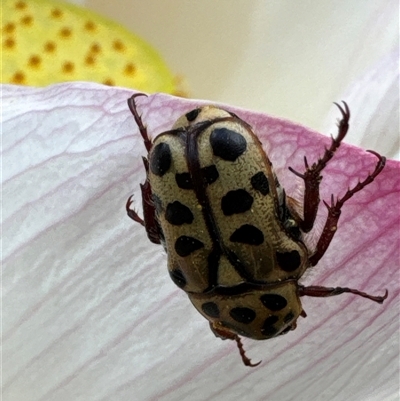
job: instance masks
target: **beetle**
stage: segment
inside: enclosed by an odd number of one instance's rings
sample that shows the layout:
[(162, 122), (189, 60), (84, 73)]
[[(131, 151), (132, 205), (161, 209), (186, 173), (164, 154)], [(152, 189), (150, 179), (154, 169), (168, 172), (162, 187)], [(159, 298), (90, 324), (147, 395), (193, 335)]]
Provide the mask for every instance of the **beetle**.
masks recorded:
[(128, 101), (128, 105), (138, 127), (148, 154), (143, 160), (147, 178), (141, 186), (144, 219), (132, 208), (132, 196), (127, 200), (126, 209), (129, 217), (145, 227), (150, 241), (163, 246), (167, 254), (169, 274), (174, 283), (186, 293), (194, 306), (209, 322), (211, 330), (218, 338), (236, 340), (243, 363), (247, 366), (258, 366), (245, 355), (240, 336), (261, 340), (272, 338), (295, 329), (298, 316), (307, 317), (300, 300), (301, 296), (326, 297), (350, 293), (381, 303), (388, 297), (388, 291), (382, 296), (375, 296), (347, 287), (304, 286), (298, 282), (306, 271), (317, 264), (324, 254), (336, 232), (341, 210), (345, 202), (372, 182), (384, 169), (386, 158), (371, 150), (378, 160), (374, 170), (368, 177), (346, 192), (344, 197), (335, 199), (332, 194), (330, 205), (324, 201), (328, 214), (324, 227), (314, 249), (309, 249), (303, 240), (304, 234), (310, 232), (314, 225), (320, 200), (319, 189), (322, 178), (321, 173), (339, 147), (349, 129), (350, 111), (348, 105), (335, 103), (341, 114), (337, 135), (319, 160), (310, 166), (305, 156), (305, 173), (289, 168), (292, 173), (304, 181), (303, 214), (298, 213), (295, 201), (285, 193), (259, 140), (249, 124), (230, 111), (211, 105), (195, 108), (179, 118), (171, 129), (151, 139), (137, 109), (136, 98), (146, 94), (136, 93)]

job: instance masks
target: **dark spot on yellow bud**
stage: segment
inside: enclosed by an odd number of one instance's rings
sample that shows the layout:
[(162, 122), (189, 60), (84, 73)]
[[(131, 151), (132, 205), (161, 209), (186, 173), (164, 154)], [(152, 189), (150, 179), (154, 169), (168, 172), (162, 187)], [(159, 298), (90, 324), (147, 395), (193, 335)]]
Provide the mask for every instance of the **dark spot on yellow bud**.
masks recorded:
[(125, 46), (121, 40), (117, 39), (116, 41), (115, 39), (112, 45), (113, 49), (119, 52), (120, 52), (124, 51), (125, 47)]
[(136, 71), (136, 68), (134, 64), (133, 63), (129, 63), (125, 66), (124, 70), (124, 74), (130, 76), (134, 75)]
[(6, 24), (3, 29), (4, 32), (7, 33), (11, 34), (12, 33), (15, 31), (15, 24), (10, 22)]
[(100, 44), (96, 43), (93, 43), (90, 47), (90, 52), (95, 53), (99, 53), (101, 52), (101, 48)]
[(60, 30), (59, 35), (63, 38), (68, 38), (72, 36), (72, 29), (68, 27), (64, 27)]
[(17, 3), (16, 1), (15, 7), (16, 9), (21, 10), (25, 9), (27, 5), (24, 1), (18, 1)]
[(41, 60), (40, 56), (36, 55), (32, 55), (29, 59), (28, 63), (30, 67), (37, 68), (40, 66), (42, 60)]
[(26, 78), (24, 73), (20, 71), (16, 71), (18, 72), (15, 72), (11, 80), (13, 84), (14, 83), (17, 84), (21, 84), (25, 83), (25, 78)]
[(62, 65), (62, 72), (65, 73), (72, 73), (74, 71), (75, 67), (73, 63), (68, 61)]
[(96, 61), (96, 58), (94, 56), (90, 55), (86, 56), (85, 60), (85, 64), (88, 65), (94, 65)]
[(31, 26), (33, 22), (33, 17), (29, 15), (27, 15), (21, 18), (21, 23), (26, 26)]
[(53, 41), (49, 41), (44, 44), (44, 51), (48, 53), (53, 53), (56, 49), (56, 43), (52, 42)]
[(115, 85), (114, 81), (112, 79), (108, 78), (104, 80), (103, 83), (104, 85), (113, 86)]
[(88, 31), (93, 32), (96, 30), (96, 24), (92, 21), (87, 21), (84, 26), (84, 29)]
[(9, 49), (13, 49), (15, 47), (15, 43), (16, 44), (14, 39), (12, 38), (6, 38), (4, 42), (3, 43), (3, 47)]
[(63, 16), (63, 12), (59, 9), (57, 8), (51, 10), (51, 17), (54, 19), (59, 19)]

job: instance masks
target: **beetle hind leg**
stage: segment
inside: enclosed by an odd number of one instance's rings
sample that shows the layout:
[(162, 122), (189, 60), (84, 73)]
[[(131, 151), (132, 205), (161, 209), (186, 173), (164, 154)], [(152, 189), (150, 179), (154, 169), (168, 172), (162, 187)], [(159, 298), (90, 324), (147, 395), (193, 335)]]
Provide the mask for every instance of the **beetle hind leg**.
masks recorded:
[(244, 348), (240, 337), (217, 323), (210, 322), (210, 327), (215, 336), (220, 338), (224, 340), (228, 339), (236, 341), (237, 346), (242, 360), (245, 366), (254, 367), (258, 366), (262, 362), (252, 363), (251, 359), (246, 356)]
[(378, 303), (382, 304), (385, 299), (387, 298), (388, 294), (388, 290), (385, 290), (385, 294), (382, 296), (374, 296), (364, 292), (355, 289), (344, 287), (333, 287), (311, 286), (299, 286), (299, 295), (302, 296), (323, 297), (327, 297), (339, 295), (345, 293), (351, 293), (371, 300)]
[(258, 366), (261, 362), (262, 361), (260, 361), (256, 363), (252, 363), (250, 359), (246, 356), (244, 348), (240, 338), (237, 334), (234, 339), (236, 341), (239, 352), (243, 362), (245, 366), (254, 367)]

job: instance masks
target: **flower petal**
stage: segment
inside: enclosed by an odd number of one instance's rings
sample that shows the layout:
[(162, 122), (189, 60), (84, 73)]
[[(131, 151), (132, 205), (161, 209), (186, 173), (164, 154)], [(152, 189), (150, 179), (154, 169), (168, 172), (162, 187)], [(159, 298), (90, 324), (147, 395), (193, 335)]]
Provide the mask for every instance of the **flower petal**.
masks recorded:
[[(244, 341), (248, 356), (264, 362), (256, 369), (242, 367), (234, 342), (221, 342), (212, 335), (205, 320), (192, 308), (185, 294), (172, 284), (166, 270), (166, 258), (161, 248), (149, 243), (143, 228), (127, 219), (124, 207), (127, 197), (133, 192), (139, 209), (139, 184), (145, 177), (140, 157), (146, 152), (126, 102), (133, 91), (75, 82), (39, 89), (8, 86), (3, 87), (3, 281), (3, 395), (9, 399), (109, 400), (248, 399), (320, 399), (341, 400), (346, 398), (383, 400), (397, 393), (398, 320), (399, 294), (398, 282), (399, 222), (398, 203), (400, 188), (399, 162), (390, 161), (376, 181), (348, 201), (343, 209), (337, 235), (325, 257), (302, 282), (306, 285), (347, 286), (378, 294), (389, 288), (389, 297), (382, 306), (349, 294), (330, 299), (303, 299), (308, 318), (299, 322), (297, 330), (284, 337), (264, 342)], [(331, 140), (301, 126), (261, 114), (228, 107), (252, 125), (260, 135), (286, 189), (290, 194), (301, 182), (286, 169), (289, 165), (302, 172), (304, 154), (312, 164)], [(323, 199), (329, 199), (331, 192), (339, 196), (374, 169), (376, 157), (344, 143), (324, 173), (321, 189)], [(174, 98), (166, 95), (155, 95), (137, 100), (143, 118), (153, 136), (168, 128), (179, 115), (204, 102)]]

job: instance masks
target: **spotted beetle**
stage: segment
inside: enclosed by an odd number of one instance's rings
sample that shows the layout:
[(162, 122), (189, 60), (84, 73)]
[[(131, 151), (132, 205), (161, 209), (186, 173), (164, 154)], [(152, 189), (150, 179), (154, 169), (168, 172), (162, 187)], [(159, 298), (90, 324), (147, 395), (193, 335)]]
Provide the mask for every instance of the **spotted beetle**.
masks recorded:
[(171, 278), (176, 285), (187, 293), (192, 304), (207, 319), (214, 334), (223, 339), (236, 340), (244, 365), (257, 366), (245, 355), (240, 336), (260, 340), (272, 338), (295, 329), (298, 316), (306, 317), (300, 301), (300, 296), (327, 297), (349, 292), (382, 304), (387, 297), (387, 289), (383, 296), (373, 296), (355, 289), (344, 287), (303, 286), (298, 281), (309, 268), (316, 265), (326, 251), (335, 233), (343, 204), (356, 193), (372, 182), (384, 168), (386, 159), (373, 151), (368, 151), (378, 158), (375, 170), (342, 197), (325, 204), (328, 210), (327, 220), (314, 249), (308, 249), (302, 237), (313, 228), (320, 199), (319, 186), (322, 179), (321, 173), (340, 145), (348, 130), (350, 113), (347, 103), (337, 104), (342, 116), (338, 126), (338, 134), (321, 158), (310, 167), (305, 157), (305, 173), (289, 170), (304, 181), (303, 217), (296, 210), (294, 200), (286, 195), (259, 140), (250, 125), (231, 112), (215, 106), (203, 106), (190, 111), (178, 119), (172, 128), (151, 140), (137, 110), (136, 98), (145, 94), (137, 93), (127, 100), (149, 155), (143, 159), (146, 174), (145, 183), (141, 186), (144, 220), (131, 208), (132, 196), (127, 200), (126, 209), (129, 217), (144, 226), (151, 242), (163, 245), (168, 257), (168, 269)]

